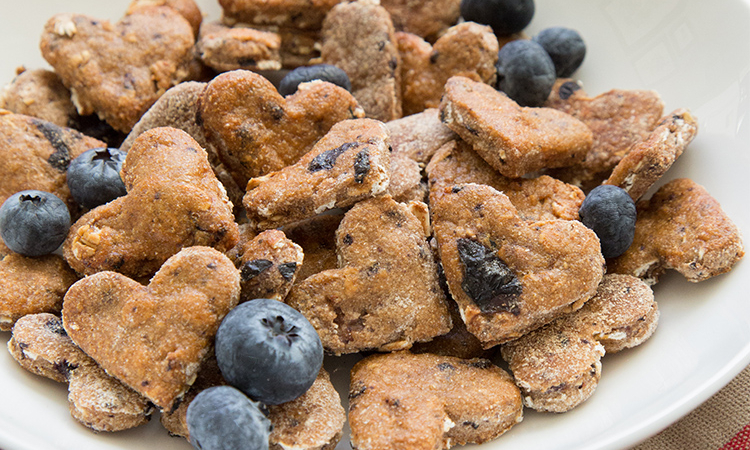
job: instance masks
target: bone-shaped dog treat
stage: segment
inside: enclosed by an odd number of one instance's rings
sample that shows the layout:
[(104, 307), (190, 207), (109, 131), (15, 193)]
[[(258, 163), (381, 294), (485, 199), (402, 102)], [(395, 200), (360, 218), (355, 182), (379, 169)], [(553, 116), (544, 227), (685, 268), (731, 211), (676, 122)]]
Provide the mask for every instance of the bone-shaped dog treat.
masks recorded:
[(73, 341), (102, 366), (107, 372), (146, 397), (161, 409), (170, 411), (194, 381), (201, 363), (208, 353), (221, 320), (238, 303), (240, 287), (239, 272), (228, 258), (216, 250), (208, 247), (191, 247), (183, 250), (167, 260), (148, 285), (144, 286), (120, 274), (113, 272), (101, 272), (82, 279), (70, 288), (64, 299), (62, 315), (64, 327)]
[(72, 342), (63, 328), (60, 317), (47, 313), (26, 315), (14, 325), (12, 337), (8, 342), (9, 351), (22, 367), (36, 374), (60, 382), (68, 383), (70, 411), (73, 417), (84, 425), (97, 431), (117, 431), (132, 428), (147, 422), (153, 408), (149, 401), (110, 376)]
[(610, 274), (605, 276), (594, 297), (578, 310), (501, 347), (501, 352), (523, 394), (525, 406), (541, 411), (564, 412), (574, 408), (592, 395), (601, 376), (601, 358), (606, 353), (612, 353), (639, 345), (651, 336), (658, 323), (659, 312), (650, 287), (638, 278), (627, 275)]

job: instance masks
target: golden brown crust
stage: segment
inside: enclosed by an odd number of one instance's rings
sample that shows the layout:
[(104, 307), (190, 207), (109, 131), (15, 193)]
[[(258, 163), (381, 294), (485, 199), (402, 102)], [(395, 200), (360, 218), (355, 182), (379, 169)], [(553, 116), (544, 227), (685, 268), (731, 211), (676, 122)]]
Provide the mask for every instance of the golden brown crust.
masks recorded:
[(73, 269), (82, 274), (91, 274), (99, 271), (112, 270), (134, 277), (147, 277), (156, 272), (163, 262), (183, 248), (195, 245), (211, 246), (223, 251), (230, 250), (238, 240), (238, 229), (232, 214), (232, 207), (223, 188), (214, 175), (208, 162), (206, 152), (184, 131), (171, 128), (156, 128), (139, 135), (128, 153), (121, 174), (129, 194), (90, 211), (74, 223), (63, 246), (63, 255)]
[(64, 328), (73, 341), (104, 368), (107, 372), (149, 399), (160, 408), (170, 412), (195, 380), (199, 367), (207, 355), (221, 320), (238, 303), (240, 287), (239, 272), (228, 258), (214, 249), (207, 247), (191, 247), (181, 251), (166, 261), (146, 287), (116, 272), (101, 272), (84, 278), (71, 287), (65, 297), (62, 314)]
[(223, 13), (224, 20), (229, 24), (234, 24), (239, 22), (254, 25), (273, 25), (308, 30), (320, 29), (327, 13), (342, 0), (219, 0)]
[(402, 117), (401, 101), (400, 58), (393, 25), (389, 13), (375, 0), (358, 0), (350, 3), (342, 3), (334, 7), (327, 15), (323, 25), (322, 34), (321, 62), (339, 67), (346, 72), (351, 82), (352, 93), (364, 110), (367, 117), (385, 122)]
[(557, 219), (574, 220), (578, 219), (578, 210), (586, 195), (578, 188), (545, 175), (534, 178), (510, 179), (500, 174), (487, 163), (462, 140), (450, 141), (438, 150), (426, 168), (431, 189), (440, 189), (457, 184), (476, 183), (490, 186), (506, 195), (517, 209), (520, 216), (526, 220), (540, 220)]
[(194, 37), (191, 25), (173, 8), (162, 6), (140, 7), (114, 24), (77, 14), (58, 14), (47, 22), (40, 44), (43, 56), (54, 68), (66, 86), (72, 91), (74, 102), (81, 116), (96, 113), (115, 129), (127, 133), (143, 114), (166, 90), (187, 78), (189, 74), (189, 66), (193, 58)]
[(279, 52), (281, 47), (281, 37), (276, 33), (244, 27), (229, 27), (219, 22), (211, 22), (203, 25), (196, 45), (196, 49), (203, 63), (217, 71), (222, 72), (240, 69), (251, 70), (277, 70), (281, 68), (281, 57)]
[(497, 438), (522, 420), (522, 403), (520, 393), (508, 374), (487, 360), (481, 359), (466, 360), (452, 357), (423, 354), (416, 355), (408, 352), (398, 352), (370, 356), (357, 363), (352, 370), (349, 397), (349, 417), (352, 447), (358, 450), (422, 449), (427, 450), (444, 449), (469, 443), (481, 443)]
[(628, 274), (642, 278), (649, 284), (654, 285), (668, 268), (676, 270), (692, 282), (699, 282), (729, 271), (744, 255), (744, 248), (739, 230), (721, 208), (720, 204), (701, 186), (688, 178), (674, 179), (661, 187), (651, 198), (637, 203), (637, 217), (634, 241), (625, 253), (608, 263), (608, 272)]
[(413, 159), (423, 166), (429, 162), (432, 156), (441, 146), (457, 137), (455, 133), (442, 123), (437, 108), (429, 108), (422, 112), (391, 121), (386, 123), (390, 133), (390, 139), (394, 157), (401, 154)]
[(592, 131), (581, 121), (563, 112), (549, 108), (535, 108), (521, 107), (503, 93), (486, 84), (473, 81), (465, 77), (455, 76), (448, 80), (440, 106), (440, 116), (442, 121), (468, 143), (492, 166), (506, 177), (517, 178), (540, 169), (569, 166), (582, 159), (592, 145)]
[(5, 109), (14, 113), (33, 117), (53, 123), (61, 127), (71, 127), (75, 125), (78, 119), (77, 111), (71, 99), (71, 93), (64, 85), (58, 76), (52, 71), (43, 69), (35, 70), (22, 70), (3, 90), (0, 94), (0, 109)]
[(426, 233), (424, 222), (412, 210), (421, 208), (419, 204), (405, 205), (397, 203), (387, 195), (360, 202), (347, 212), (336, 233), (339, 268), (318, 273), (295, 285), (286, 300), (288, 304), (303, 313), (318, 331), (326, 351), (336, 354), (349, 353), (370, 349), (385, 351), (409, 348), (415, 341), (425, 341), (450, 330), (450, 321), (443, 293), (439, 285), (436, 263), (425, 237)]
[(414, 33), (396, 32), (396, 39), (401, 58), (402, 108), (405, 116), (421, 112), (428, 108), (437, 108), (440, 104), (443, 88), (447, 80), (453, 76), (463, 76), (479, 82), (494, 84), (497, 71), (494, 65), (497, 61), (499, 48), (497, 40), (490, 27), (471, 22), (465, 22), (447, 29), (432, 46)]
[(434, 232), (448, 285), (469, 331), (476, 335), (486, 348), (509, 341), (545, 324), (564, 314), (578, 309), (593, 296), (604, 272), (604, 259), (601, 254), (599, 241), (594, 233), (579, 222), (570, 220), (524, 221), (506, 196), (486, 185), (466, 184), (431, 191), (430, 203)]
[(420, 36), (430, 42), (433, 42), (448, 28), (456, 24), (460, 16), (460, 0), (424, 0), (415, 2), (411, 0), (381, 0), (381, 4), (390, 14), (396, 30), (410, 33)]
[(245, 245), (241, 250), (240, 260), (241, 290), (240, 302), (261, 298), (267, 298), (283, 301), (296, 279), (298, 269), (303, 263), (303, 251), (301, 247), (288, 239), (282, 231), (276, 230), (267, 230), (259, 234)]
[(427, 193), (427, 185), (422, 180), (422, 171), (418, 163), (404, 155), (394, 155), (391, 151), (390, 174), (390, 178), (387, 193), (393, 197), (396, 201), (405, 203), (411, 201), (426, 201)]
[(194, 36), (198, 35), (203, 19), (203, 14), (194, 0), (133, 0), (129, 6), (126, 14), (132, 14), (141, 8), (146, 8), (156, 6), (167, 6), (175, 10), (184, 18), (189, 22), (193, 30)]

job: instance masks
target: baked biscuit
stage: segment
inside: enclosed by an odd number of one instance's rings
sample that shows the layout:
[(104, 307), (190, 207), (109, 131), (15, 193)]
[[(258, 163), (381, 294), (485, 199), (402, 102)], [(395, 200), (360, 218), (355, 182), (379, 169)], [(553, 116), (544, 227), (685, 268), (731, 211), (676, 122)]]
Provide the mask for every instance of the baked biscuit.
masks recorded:
[(0, 110), (0, 160), (4, 161), (0, 166), (0, 204), (15, 193), (23, 190), (34, 189), (49, 192), (63, 200), (74, 215), (79, 209), (71, 195), (67, 185), (66, 174), (70, 161), (89, 149), (107, 146), (104, 142), (89, 137), (73, 129), (58, 126), (52, 123), (31, 117)]
[(430, 201), (433, 227), (447, 283), (469, 331), (478, 337), (486, 348), (515, 339), (565, 314), (578, 309), (593, 296), (604, 273), (604, 261), (597, 236), (581, 223), (573, 220), (551, 220), (532, 222), (523, 220), (506, 195), (486, 185), (465, 184), (431, 190)]
[(104, 270), (116, 271), (134, 278), (151, 276), (170, 257), (185, 247), (202, 245), (214, 247), (223, 252), (233, 247), (238, 239), (238, 228), (232, 213), (232, 207), (223, 188), (214, 175), (208, 162), (206, 152), (184, 131), (166, 127), (152, 129), (139, 136), (128, 153), (121, 172), (128, 194), (91, 210), (74, 223), (63, 246), (63, 256), (77, 273), (89, 275)]
[(437, 108), (440, 104), (443, 88), (447, 80), (453, 76), (463, 76), (476, 81), (494, 85), (497, 75), (496, 65), (499, 50), (498, 41), (490, 27), (471, 22), (464, 22), (446, 30), (432, 46), (420, 37), (412, 33), (396, 32), (396, 39), (401, 58), (402, 108), (405, 116), (421, 112), (428, 108)]
[(426, 201), (427, 193), (428, 189), (426, 183), (423, 183), (422, 176), (422, 170), (417, 162), (404, 155), (394, 155), (391, 151), (390, 174), (390, 178), (387, 191), (397, 202), (422, 201)]
[(744, 248), (738, 228), (724, 212), (718, 202), (701, 186), (686, 177), (673, 180), (659, 188), (650, 199), (640, 201), (636, 204), (637, 216), (634, 240), (628, 250), (622, 255), (608, 262), (608, 272), (634, 275), (641, 278), (651, 285), (656, 284), (663, 273), (668, 269), (675, 269), (691, 282), (699, 282), (729, 271), (744, 255)]
[(252, 25), (273, 25), (308, 30), (320, 29), (327, 12), (343, 0), (218, 0), (223, 12), (223, 20), (230, 25), (241, 23)]
[(196, 48), (203, 63), (217, 71), (222, 72), (240, 69), (253, 70), (277, 70), (281, 68), (281, 58), (280, 54), (281, 38), (278, 34), (246, 27), (229, 27), (219, 22), (213, 22), (202, 25)]
[(153, 407), (148, 400), (110, 376), (79, 348), (75, 345), (65, 332), (60, 318), (50, 313), (29, 314), (20, 319), (13, 328), (13, 333), (8, 343), (8, 348), (12, 356), (23, 368), (36, 374), (59, 382), (68, 383), (68, 398), (71, 415), (82, 424), (96, 431), (119, 431), (135, 427), (145, 423), (149, 420)]
[(261, 176), (295, 163), (305, 154), (312, 149), (314, 144), (328, 132), (332, 126), (342, 120), (363, 117), (363, 111), (349, 92), (331, 83), (316, 81), (301, 84), (296, 93), (286, 98), (280, 95), (272, 84), (264, 77), (249, 71), (239, 70), (220, 74), (209, 83), (200, 100), (199, 119), (205, 130), (210, 143), (215, 146), (222, 162), (233, 176), (239, 186), (245, 187), (250, 178)]
[(457, 138), (456, 134), (441, 122), (437, 108), (429, 108), (422, 112), (387, 122), (386, 125), (389, 130), (393, 157), (404, 155), (416, 161), (422, 166), (426, 165), (430, 160), (435, 152), (444, 144)]
[(339, 67), (346, 72), (351, 82), (351, 92), (365, 111), (366, 117), (385, 122), (402, 117), (401, 99), (400, 58), (393, 25), (389, 13), (380, 5), (378, 0), (358, 0), (353, 2), (336, 5), (326, 16), (322, 31), (321, 62)]
[(524, 397), (524, 406), (540, 411), (553, 412), (565, 412), (579, 405), (592, 395), (598, 384), (602, 370), (601, 359), (605, 352), (610, 353), (639, 345), (651, 336), (658, 323), (659, 312), (650, 287), (638, 278), (626, 275), (609, 274), (605, 276), (594, 297), (579, 310), (502, 346), (501, 351)]
[(43, 56), (71, 91), (79, 114), (84, 115), (95, 113), (117, 130), (127, 133), (143, 114), (166, 90), (189, 77), (189, 66), (193, 59), (194, 34), (190, 23), (175, 10), (165, 6), (138, 7), (115, 24), (78, 14), (59, 14), (50, 19), (45, 26), (40, 45)]
[(302, 265), (304, 255), (301, 247), (288, 239), (282, 231), (276, 230), (267, 230), (259, 234), (242, 248), (240, 260), (241, 292), (240, 302), (261, 298), (268, 298), (283, 301), (295, 281), (298, 269)]
[(44, 69), (30, 70), (21, 69), (11, 83), (6, 86), (0, 94), (0, 109), (5, 109), (14, 113), (35, 117), (41, 120), (47, 121), (61, 127), (74, 127), (78, 120), (78, 114), (71, 98), (71, 93), (63, 84), (59, 77), (52, 71)]
[(146, 8), (156, 6), (168, 6), (176, 11), (189, 22), (192, 28), (194, 36), (198, 36), (199, 31), (203, 20), (203, 14), (194, 0), (133, 0), (127, 10), (126, 14), (133, 14), (141, 8)]
[(268, 229), (285, 225), (314, 216), (328, 210), (350, 206), (361, 200), (385, 193), (390, 180), (390, 156), (387, 128), (380, 122), (370, 119), (355, 119), (338, 123), (306, 154), (295, 164), (264, 176), (252, 179), (248, 183), (243, 202), (249, 222), (258, 229)]
[(357, 363), (352, 370), (349, 394), (349, 418), (352, 448), (361, 450), (422, 449), (444, 449), (469, 443), (481, 443), (497, 438), (522, 420), (522, 402), (520, 392), (506, 372), (485, 359), (464, 359), (426, 354), (413, 355), (409, 351), (370, 356)]
[(554, 219), (577, 220), (579, 210), (585, 196), (579, 188), (545, 175), (532, 178), (510, 179), (500, 174), (488, 164), (461, 139), (445, 144), (434, 156), (426, 168), (431, 189), (443, 189), (447, 186), (471, 183), (488, 185), (508, 196), (522, 218), (526, 220), (545, 220)]
[(671, 166), (693, 139), (698, 131), (698, 122), (687, 109), (677, 109), (664, 119), (644, 140), (634, 144), (628, 152), (613, 170), (611, 176), (603, 183), (617, 186), (628, 192), (634, 201), (638, 201)]
[(240, 275), (230, 260), (220, 252), (209, 247), (191, 247), (182, 250), (166, 261), (146, 287), (117, 272), (102, 272), (86, 277), (72, 286), (65, 296), (62, 313), (64, 327), (71, 339), (110, 374), (147, 398), (161, 409), (169, 411), (176, 407), (180, 399), (195, 380), (199, 367), (207, 355), (221, 320), (238, 303), (240, 290)]
[(320, 272), (295, 285), (285, 301), (301, 312), (317, 330), (326, 351), (335, 354), (350, 353), (370, 349), (385, 351), (409, 348), (414, 342), (425, 341), (450, 331), (450, 320), (443, 292), (439, 285), (436, 263), (426, 239), (427, 231), (425, 222), (426, 205), (412, 202), (409, 206), (397, 203), (387, 195), (357, 203), (347, 212), (336, 233), (336, 242), (339, 265), (337, 269)]
[(411, 33), (419, 36), (430, 42), (434, 42), (448, 28), (456, 24), (460, 16), (460, 0), (425, 0), (417, 2), (406, 0), (381, 0), (381, 4), (390, 14), (396, 30)]
[(568, 166), (583, 158), (592, 145), (592, 134), (587, 125), (570, 115), (554, 109), (521, 107), (503, 93), (486, 84), (473, 81), (465, 77), (456, 76), (449, 79), (445, 86), (444, 95), (439, 108), (441, 120), (471, 146), (478, 154), (503, 175), (514, 179), (541, 169)]
[(590, 151), (572, 167), (550, 171), (551, 175), (582, 188), (587, 191), (594, 187), (607, 178), (614, 167), (634, 144), (646, 138), (657, 125), (663, 116), (664, 104), (657, 92), (650, 90), (625, 90), (615, 89), (590, 98), (577, 82), (570, 79), (558, 79), (545, 106), (563, 111), (579, 119), (589, 127), (593, 134), (593, 141)]
[(0, 250), (0, 331), (10, 331), (14, 323), (22, 317), (28, 314), (41, 313), (52, 313), (59, 314), (62, 307), (63, 296), (69, 287), (78, 279), (75, 273), (59, 255), (53, 254), (37, 257), (28, 257), (8, 251), (7, 253)]

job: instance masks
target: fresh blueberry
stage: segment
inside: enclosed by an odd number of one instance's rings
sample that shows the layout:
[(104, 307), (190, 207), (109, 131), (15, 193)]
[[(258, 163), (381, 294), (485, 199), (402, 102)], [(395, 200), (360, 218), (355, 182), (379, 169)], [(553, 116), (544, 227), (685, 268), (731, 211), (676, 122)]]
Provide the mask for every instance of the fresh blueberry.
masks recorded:
[(605, 258), (614, 258), (625, 252), (631, 244), (634, 237), (636, 217), (636, 210), (635, 203), (627, 192), (619, 187), (611, 185), (600, 185), (592, 190), (585, 198), (579, 210), (579, 216), (584, 225), (593, 230), (597, 235), (601, 244), (602, 253)]
[(26, 190), (14, 194), (5, 201), (0, 208), (0, 235), (8, 248), (15, 252), (28, 256), (39, 256), (51, 253), (57, 249), (65, 240), (71, 224), (71, 218), (66, 204), (56, 196), (50, 193), (36, 190)]
[(534, 107), (543, 105), (550, 93), (556, 79), (555, 67), (553, 61), (544, 49), (537, 43), (531, 40), (516, 40), (506, 44), (500, 49), (496, 66), (498, 75), (497, 87), (520, 105)]
[(533, 40), (540, 44), (547, 52), (553, 61), (556, 71), (557, 77), (567, 78), (571, 76), (581, 65), (585, 56), (586, 48), (584, 41), (578, 32), (572, 29), (561, 27), (551, 27), (543, 30), (533, 37)]
[(460, 4), (460, 12), (462, 17), (467, 21), (471, 21), (490, 26), (493, 30), (494, 34), (498, 36), (507, 36), (521, 31), (529, 24), (533, 17), (535, 10), (534, 0), (462, 0)]
[(310, 81), (317, 80), (327, 81), (345, 89), (351, 92), (351, 85), (349, 77), (345, 71), (333, 65), (325, 64), (319, 64), (310, 66), (302, 66), (295, 69), (286, 74), (280, 82), (278, 91), (282, 95), (287, 96), (293, 94), (297, 89), (299, 84)]
[(215, 340), (216, 358), (223, 377), (231, 384), (255, 400), (272, 405), (291, 401), (306, 392), (317, 376), (323, 362), (323, 348), (317, 332), (302, 314), (282, 302), (270, 299), (256, 299), (241, 304), (233, 309), (220, 324)]
[(95, 148), (86, 151), (70, 162), (67, 172), (67, 183), (71, 193), (76, 202), (82, 206), (89, 209), (109, 202), (127, 193), (125, 186), (120, 176), (120, 170), (125, 159), (126, 153), (114, 148)]
[(268, 449), (271, 424), (256, 404), (240, 391), (230, 386), (214, 386), (201, 391), (188, 406), (186, 418), (190, 442), (197, 450), (253, 450)]

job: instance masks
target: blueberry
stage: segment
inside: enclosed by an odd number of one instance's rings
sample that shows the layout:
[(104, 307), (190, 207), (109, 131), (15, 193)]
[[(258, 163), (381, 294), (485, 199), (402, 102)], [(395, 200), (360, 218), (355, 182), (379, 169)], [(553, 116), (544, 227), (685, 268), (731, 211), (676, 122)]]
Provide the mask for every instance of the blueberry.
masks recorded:
[(515, 40), (503, 46), (498, 53), (498, 61), (496, 65), (498, 76), (497, 88), (504, 92), (521, 106), (542, 106), (549, 96), (556, 79), (555, 67), (549, 55), (538, 43), (530, 40)]
[(627, 192), (619, 187), (611, 185), (600, 185), (592, 190), (585, 198), (579, 210), (580, 221), (597, 234), (601, 244), (602, 253), (605, 258), (614, 258), (625, 252), (631, 244), (634, 237), (636, 217), (636, 210), (635, 203)]
[(586, 48), (584, 41), (578, 32), (572, 29), (561, 27), (551, 27), (543, 30), (533, 37), (533, 40), (541, 45), (547, 52), (553, 61), (556, 71), (556, 75), (563, 78), (570, 77), (581, 65), (585, 56)]
[(71, 224), (71, 218), (66, 204), (59, 198), (51, 193), (34, 190), (26, 190), (14, 194), (5, 201), (0, 208), (0, 235), (8, 248), (15, 252), (28, 256), (39, 256), (51, 253), (57, 249), (65, 240)]
[(306, 392), (317, 376), (323, 362), (323, 348), (317, 332), (303, 315), (291, 307), (279, 301), (268, 299), (256, 299), (241, 304), (233, 309), (220, 324), (215, 340), (216, 357), (221, 373), (228, 382), (255, 400), (272, 405), (291, 401)]
[(205, 450), (219, 450), (268, 449), (271, 424), (256, 404), (240, 391), (230, 386), (214, 386), (201, 391), (188, 406), (186, 418), (190, 442), (196, 449)]
[(498, 36), (507, 36), (521, 31), (529, 24), (533, 17), (535, 10), (534, 0), (462, 0), (460, 4), (460, 12), (462, 17), (467, 21), (471, 21), (490, 26), (493, 30), (494, 34)]
[(109, 202), (127, 193), (125, 186), (120, 176), (120, 170), (125, 159), (126, 153), (114, 148), (95, 148), (86, 151), (70, 162), (67, 172), (67, 183), (71, 193), (76, 202), (82, 206), (89, 209)]
[(345, 71), (335, 66), (327, 64), (320, 64), (316, 65), (299, 67), (291, 71), (284, 76), (280, 82), (278, 91), (282, 95), (287, 96), (293, 94), (297, 89), (299, 84), (314, 80), (320, 80), (332, 83), (351, 92), (351, 85), (349, 77)]

